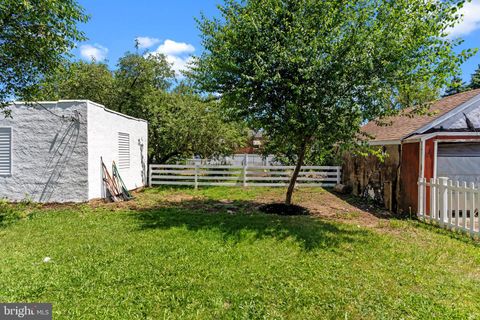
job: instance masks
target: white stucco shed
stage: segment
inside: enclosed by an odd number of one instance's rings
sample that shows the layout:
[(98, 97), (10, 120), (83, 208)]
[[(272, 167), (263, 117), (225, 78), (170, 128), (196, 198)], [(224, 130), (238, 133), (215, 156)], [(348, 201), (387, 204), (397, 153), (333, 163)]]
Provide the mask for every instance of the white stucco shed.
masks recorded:
[(31, 200), (37, 202), (82, 202), (104, 197), (105, 189), (102, 173), (101, 158), (111, 174), (112, 160), (116, 163), (123, 181), (129, 190), (144, 186), (147, 181), (147, 165), (148, 125), (145, 120), (135, 118), (110, 110), (99, 104), (86, 100), (62, 100), (57, 102), (15, 103), (6, 109), (11, 112), (9, 117), (0, 112), (0, 197), (12, 201)]

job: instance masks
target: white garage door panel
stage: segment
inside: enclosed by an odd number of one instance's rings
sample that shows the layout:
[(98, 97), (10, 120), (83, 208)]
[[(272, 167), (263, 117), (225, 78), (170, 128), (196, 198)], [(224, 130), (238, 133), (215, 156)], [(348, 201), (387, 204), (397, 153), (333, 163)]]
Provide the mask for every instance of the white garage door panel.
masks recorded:
[(437, 156), (437, 177), (448, 177), (453, 180), (480, 183), (480, 143), (443, 143), (438, 145)]

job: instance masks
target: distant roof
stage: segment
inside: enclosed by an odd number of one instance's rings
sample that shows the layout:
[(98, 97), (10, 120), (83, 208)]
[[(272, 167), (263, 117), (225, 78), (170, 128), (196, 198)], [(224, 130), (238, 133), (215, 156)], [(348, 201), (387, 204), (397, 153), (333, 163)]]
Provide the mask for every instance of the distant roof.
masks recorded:
[(412, 117), (407, 115), (408, 113), (407, 109), (406, 111), (399, 115), (385, 118), (381, 121), (392, 125), (380, 126), (375, 123), (375, 121), (371, 121), (362, 127), (362, 131), (374, 137), (370, 142), (389, 141), (395, 141), (400, 140), (414, 133), (418, 130), (472, 99), (476, 96), (480, 94), (480, 89), (476, 89), (443, 98), (435, 102), (430, 106), (429, 115), (416, 115)]

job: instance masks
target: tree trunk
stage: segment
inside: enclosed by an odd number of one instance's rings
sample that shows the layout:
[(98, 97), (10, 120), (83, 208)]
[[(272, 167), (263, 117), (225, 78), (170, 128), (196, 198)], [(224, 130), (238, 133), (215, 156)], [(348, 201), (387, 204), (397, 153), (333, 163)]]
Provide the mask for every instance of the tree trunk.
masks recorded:
[(289, 206), (292, 202), (292, 197), (296, 181), (298, 177), (301, 168), (303, 164), (306, 152), (307, 146), (307, 139), (305, 139), (302, 143), (300, 147), (300, 150), (298, 156), (297, 163), (290, 181), (289, 186), (287, 191), (285, 203)]

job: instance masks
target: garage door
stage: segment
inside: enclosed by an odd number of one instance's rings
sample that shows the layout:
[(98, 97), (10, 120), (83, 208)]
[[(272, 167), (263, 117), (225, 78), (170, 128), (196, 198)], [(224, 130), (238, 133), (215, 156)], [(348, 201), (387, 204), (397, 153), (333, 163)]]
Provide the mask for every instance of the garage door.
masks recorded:
[(439, 143), (437, 151), (437, 177), (448, 177), (453, 180), (472, 182), (476, 182), (480, 183), (480, 143)]

